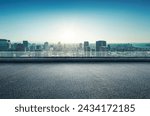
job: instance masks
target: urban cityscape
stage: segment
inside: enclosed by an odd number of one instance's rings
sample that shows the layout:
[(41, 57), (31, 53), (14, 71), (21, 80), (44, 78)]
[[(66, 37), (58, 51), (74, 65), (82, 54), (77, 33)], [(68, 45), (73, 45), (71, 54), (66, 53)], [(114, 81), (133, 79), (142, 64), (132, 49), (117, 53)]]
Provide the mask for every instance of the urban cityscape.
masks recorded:
[[(95, 103), (99, 105), (108, 104), (118, 104), (118, 108), (122, 110), (129, 108), (127, 107), (120, 107), (120, 105), (127, 105), (135, 104), (137, 112), (138, 108), (138, 103), (137, 105), (129, 100), (128, 99), (150, 99), (150, 0), (0, 0), (0, 99), (81, 99), (94, 99), (94, 102), (87, 100), (90, 102), (88, 108), (92, 109), (91, 104)], [(11, 106), (5, 102), (0, 103), (0, 108), (6, 107), (11, 111), (3, 110), (12, 113), (14, 110), (14, 102), (10, 101)], [(110, 102), (104, 99), (127, 99), (129, 104), (125, 101), (121, 103), (117, 102)], [(71, 104), (78, 103), (82, 105), (81, 109), (87, 109), (85, 101), (81, 103), (75, 101), (71, 102), (67, 100)], [(18, 101), (19, 104), (30, 106), (33, 100), (30, 100), (29, 103), (26, 101), (22, 103)], [(52, 102), (59, 106), (64, 103), (60, 101), (56, 102)], [(95, 99), (103, 99), (104, 102), (95, 101)], [(43, 106), (49, 103), (47, 101), (43, 102)], [(94, 105), (93, 109), (97, 109), (97, 105)], [(138, 102), (145, 105), (142, 100)], [(35, 100), (39, 106), (41, 103)], [(143, 112), (144, 107), (140, 105), (142, 107), (141, 112)], [(149, 109), (146, 105), (144, 109)], [(76, 110), (77, 106), (74, 107)], [(7, 107), (12, 106), (12, 108)]]
[(108, 43), (104, 40), (99, 40), (94, 43), (90, 43), (89, 41), (85, 41), (82, 43), (67, 44), (59, 42), (55, 44), (52, 44), (48, 42), (44, 42), (43, 44), (31, 43), (29, 41), (25, 40), (21, 43), (12, 43), (11, 40), (5, 39), (0, 39), (0, 57), (58, 57), (102, 57), (126, 57), (149, 57), (150, 55), (150, 43), (118, 43), (114, 44)]

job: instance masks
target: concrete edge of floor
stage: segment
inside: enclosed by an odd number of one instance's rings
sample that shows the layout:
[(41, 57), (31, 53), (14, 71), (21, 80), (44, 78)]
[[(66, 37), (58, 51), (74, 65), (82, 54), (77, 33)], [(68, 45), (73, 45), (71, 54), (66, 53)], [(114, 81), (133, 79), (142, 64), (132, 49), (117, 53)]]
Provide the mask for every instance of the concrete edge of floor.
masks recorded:
[(34, 58), (30, 57), (23, 57), (19, 58), (9, 57), (1, 57), (0, 59), (0, 63), (35, 63), (33, 62), (37, 63), (44, 62), (42, 63), (47, 62), (150, 62), (150, 57), (37, 57), (39, 58), (35, 57)]

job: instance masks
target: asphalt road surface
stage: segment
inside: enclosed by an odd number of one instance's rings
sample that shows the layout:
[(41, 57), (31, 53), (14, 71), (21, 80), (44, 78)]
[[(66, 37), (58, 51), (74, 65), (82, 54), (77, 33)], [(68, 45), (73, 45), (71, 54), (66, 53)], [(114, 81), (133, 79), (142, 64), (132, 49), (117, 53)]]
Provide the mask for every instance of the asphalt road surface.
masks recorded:
[(33, 98), (40, 99), (94, 99), (98, 99), (105, 98), (103, 99), (130, 98), (135, 99), (146, 98), (150, 98), (150, 63), (130, 63), (120, 63), (122, 62), (116, 63), (104, 63), (99, 63), (19, 63), (0, 63), (0, 98), (3, 99), (35, 99)]

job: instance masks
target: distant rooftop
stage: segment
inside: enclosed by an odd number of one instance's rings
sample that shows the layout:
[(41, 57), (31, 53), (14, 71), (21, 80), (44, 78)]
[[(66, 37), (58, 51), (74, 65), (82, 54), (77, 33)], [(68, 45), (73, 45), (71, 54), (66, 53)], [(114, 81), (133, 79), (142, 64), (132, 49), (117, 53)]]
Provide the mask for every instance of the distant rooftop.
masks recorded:
[(9, 41), (6, 39), (0, 39), (0, 41)]

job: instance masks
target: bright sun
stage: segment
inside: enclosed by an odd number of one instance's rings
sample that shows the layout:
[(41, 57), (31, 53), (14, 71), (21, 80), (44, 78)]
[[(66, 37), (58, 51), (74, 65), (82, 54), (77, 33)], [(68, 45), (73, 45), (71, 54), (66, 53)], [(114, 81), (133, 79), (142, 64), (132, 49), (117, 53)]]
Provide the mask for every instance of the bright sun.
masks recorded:
[(63, 25), (60, 29), (59, 33), (60, 33), (59, 37), (62, 42), (67, 43), (71, 43), (75, 42), (78, 38), (80, 38), (81, 27), (77, 25), (72, 25), (74, 24), (70, 25)]

